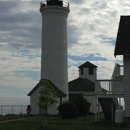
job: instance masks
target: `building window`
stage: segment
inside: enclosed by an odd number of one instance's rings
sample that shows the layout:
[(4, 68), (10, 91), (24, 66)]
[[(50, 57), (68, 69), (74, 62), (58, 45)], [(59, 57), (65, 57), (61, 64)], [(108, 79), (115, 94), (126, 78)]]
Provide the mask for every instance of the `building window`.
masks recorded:
[(83, 68), (81, 68), (81, 75), (83, 75)]
[(89, 67), (89, 75), (93, 75), (93, 68), (91, 67)]

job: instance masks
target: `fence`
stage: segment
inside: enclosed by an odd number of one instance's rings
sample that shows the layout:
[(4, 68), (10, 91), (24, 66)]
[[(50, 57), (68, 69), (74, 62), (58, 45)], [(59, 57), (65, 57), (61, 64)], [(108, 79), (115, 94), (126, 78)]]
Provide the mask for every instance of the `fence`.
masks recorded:
[(123, 81), (121, 80), (96, 80), (95, 93), (98, 94), (122, 94), (124, 93), (123, 89), (124, 91), (123, 85)]
[(1, 115), (14, 114), (25, 114), (26, 112), (26, 110), (27, 106), (15, 106), (5, 105), (1, 105), (0, 108), (0, 113)]

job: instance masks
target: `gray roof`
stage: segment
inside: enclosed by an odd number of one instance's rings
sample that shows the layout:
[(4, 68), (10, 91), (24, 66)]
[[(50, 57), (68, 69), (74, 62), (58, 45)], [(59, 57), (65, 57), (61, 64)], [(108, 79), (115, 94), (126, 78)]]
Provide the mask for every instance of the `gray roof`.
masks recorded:
[[(47, 80), (54, 89), (56, 93), (57, 96), (60, 97), (66, 97), (67, 95), (57, 88), (50, 80), (46, 79), (44, 80)], [(37, 85), (26, 95), (31, 96), (31, 94), (40, 86)]]
[(93, 64), (88, 61), (78, 67), (79, 68), (90, 67), (97, 68), (97, 66)]
[(116, 44), (115, 48), (114, 55), (129, 55), (130, 53), (130, 16), (121, 16), (120, 19), (120, 21), (117, 35)]
[(69, 92), (74, 91), (95, 91), (95, 83), (85, 78), (77, 78), (77, 79), (70, 81), (68, 85), (69, 88)]

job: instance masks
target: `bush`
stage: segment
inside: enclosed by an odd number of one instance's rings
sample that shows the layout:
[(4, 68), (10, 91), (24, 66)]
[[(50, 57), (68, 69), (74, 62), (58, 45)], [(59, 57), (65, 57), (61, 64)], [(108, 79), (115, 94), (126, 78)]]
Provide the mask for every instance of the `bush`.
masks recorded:
[(89, 114), (90, 115), (94, 115), (96, 114), (90, 111)]
[(71, 102), (74, 103), (78, 110), (78, 116), (87, 116), (90, 110), (91, 103), (90, 103), (82, 96), (77, 96), (79, 97), (75, 97), (71, 99)]
[(72, 118), (76, 118), (77, 116), (77, 109), (75, 105), (73, 103), (69, 102), (65, 102), (59, 106), (58, 109), (58, 110), (61, 115), (61, 117), (67, 119)]

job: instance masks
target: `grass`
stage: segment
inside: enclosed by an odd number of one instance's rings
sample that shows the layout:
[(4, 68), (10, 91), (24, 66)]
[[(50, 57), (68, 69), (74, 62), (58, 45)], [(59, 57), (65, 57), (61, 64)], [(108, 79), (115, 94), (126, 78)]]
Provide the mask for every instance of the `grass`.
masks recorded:
[[(45, 120), (45, 117), (41, 116), (41, 117), (32, 118), (24, 120), (17, 121), (5, 123), (1, 123), (0, 126), (0, 130), (80, 130), (78, 129), (87, 130), (94, 130), (98, 129), (103, 130), (125, 130), (124, 125), (119, 125), (114, 123), (110, 121), (104, 120), (102, 116), (101, 119), (101, 121), (96, 123), (94, 121), (94, 117), (93, 115), (89, 115), (84, 122), (83, 117), (81, 117), (74, 119), (60, 119), (62, 118), (55, 116), (57, 117), (48, 117), (48, 124), (46, 128), (45, 128), (44, 124)], [(41, 127), (42, 125), (42, 129)], [(10, 117), (9, 118), (10, 120)], [(7, 118), (6, 119), (7, 121)]]
[(14, 114), (8, 114), (4, 116), (0, 116), (0, 121), (12, 120), (15, 119), (25, 118), (29, 117), (25, 114), (16, 115)]

